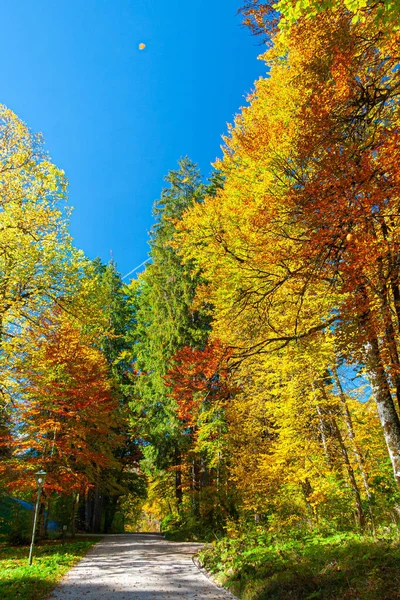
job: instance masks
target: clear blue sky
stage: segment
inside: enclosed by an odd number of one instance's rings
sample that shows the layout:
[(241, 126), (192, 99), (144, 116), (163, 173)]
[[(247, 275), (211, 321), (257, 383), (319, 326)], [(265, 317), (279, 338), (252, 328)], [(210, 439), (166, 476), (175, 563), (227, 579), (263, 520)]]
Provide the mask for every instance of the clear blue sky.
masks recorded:
[[(105, 261), (109, 261), (111, 250), (122, 275), (146, 259), (148, 232), (152, 223), (151, 209), (163, 186), (163, 178), (182, 156), (189, 155), (208, 176), (210, 164), (220, 153), (221, 136), (252, 88), (254, 80), (265, 73), (265, 65), (255, 57), (264, 49), (240, 24), (240, 19), (236, 14), (242, 0), (3, 0), (0, 43), (2, 95), (0, 100), (20, 116), (34, 132), (42, 131), (52, 160), (65, 171), (70, 183), (70, 203), (74, 208), (71, 229), (76, 245), (92, 258), (99, 256)], [(144, 51), (137, 49), (141, 42), (147, 44)]]

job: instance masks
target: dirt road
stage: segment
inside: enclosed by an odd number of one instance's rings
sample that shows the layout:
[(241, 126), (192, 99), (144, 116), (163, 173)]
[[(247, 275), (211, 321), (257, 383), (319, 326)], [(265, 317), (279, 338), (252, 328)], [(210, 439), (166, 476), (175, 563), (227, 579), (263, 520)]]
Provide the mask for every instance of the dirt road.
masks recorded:
[(203, 575), (193, 563), (192, 556), (200, 548), (200, 544), (167, 542), (159, 534), (108, 535), (87, 554), (66, 576), (49, 597), (49, 600), (231, 600), (235, 599), (230, 593), (217, 587)]

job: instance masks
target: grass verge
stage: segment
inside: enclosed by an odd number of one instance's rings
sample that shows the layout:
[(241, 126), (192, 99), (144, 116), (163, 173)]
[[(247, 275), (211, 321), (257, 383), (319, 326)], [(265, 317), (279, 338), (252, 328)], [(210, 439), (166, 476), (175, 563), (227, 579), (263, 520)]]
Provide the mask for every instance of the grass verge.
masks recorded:
[(81, 538), (77, 541), (68, 541), (64, 544), (59, 541), (48, 541), (36, 546), (34, 550), (33, 564), (29, 567), (28, 563), (29, 547), (25, 546), (20, 547), (0, 546), (0, 600), (41, 600), (45, 598), (61, 579), (65, 573), (83, 557), (93, 545), (102, 538), (98, 537), (87, 539)]
[(339, 534), (326, 538), (314, 538), (282, 541), (237, 539), (229, 540), (225, 539), (202, 550), (199, 555), (202, 565), (222, 584), (243, 600), (400, 600), (400, 543), (398, 539), (379, 539), (353, 534)]

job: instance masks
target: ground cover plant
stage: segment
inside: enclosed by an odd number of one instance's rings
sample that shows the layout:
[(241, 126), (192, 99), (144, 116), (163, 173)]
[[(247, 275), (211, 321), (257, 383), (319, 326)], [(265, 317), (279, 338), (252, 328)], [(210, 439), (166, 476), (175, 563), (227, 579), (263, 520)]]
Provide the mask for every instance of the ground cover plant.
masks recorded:
[(305, 536), (301, 539), (290, 538), (278, 540), (263, 534), (256, 536), (243, 535), (237, 538), (222, 540), (205, 548), (200, 554), (201, 563), (220, 582), (243, 600), (284, 600), (295, 599), (347, 600), (359, 598), (365, 600), (390, 600), (400, 598), (400, 575), (398, 567), (400, 556), (400, 541), (398, 533), (386, 533), (377, 537), (348, 533), (336, 534), (325, 537), (314, 535)]
[(21, 547), (8, 546), (4, 545), (0, 547), (0, 596), (2, 600), (11, 600), (17, 598), (23, 600), (40, 600), (46, 597), (61, 579), (65, 573), (83, 557), (93, 545), (99, 541), (102, 537), (82, 538), (78, 540), (68, 541), (63, 544), (60, 540), (43, 542), (35, 547), (34, 552), (33, 564), (29, 567), (28, 562), (29, 547), (25, 546)]

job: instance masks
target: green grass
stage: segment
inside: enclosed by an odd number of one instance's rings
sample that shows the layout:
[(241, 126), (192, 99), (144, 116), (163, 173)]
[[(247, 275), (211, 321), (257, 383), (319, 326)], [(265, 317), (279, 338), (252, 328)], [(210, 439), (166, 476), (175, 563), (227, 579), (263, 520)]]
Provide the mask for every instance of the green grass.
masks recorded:
[(51, 541), (35, 546), (32, 566), (28, 565), (29, 546), (20, 547), (0, 546), (0, 600), (43, 600), (60, 580), (65, 573), (84, 556), (87, 552), (102, 537), (86, 539), (82, 538), (77, 541), (67, 541), (64, 545), (59, 541)]
[(379, 539), (353, 534), (339, 534), (326, 538), (315, 537), (298, 541), (292, 540), (280, 541), (263, 540), (249, 541), (245, 539), (223, 540), (217, 544), (206, 548), (200, 554), (201, 562), (219, 581), (244, 600), (393, 600), (400, 599), (400, 543), (398, 539)]

